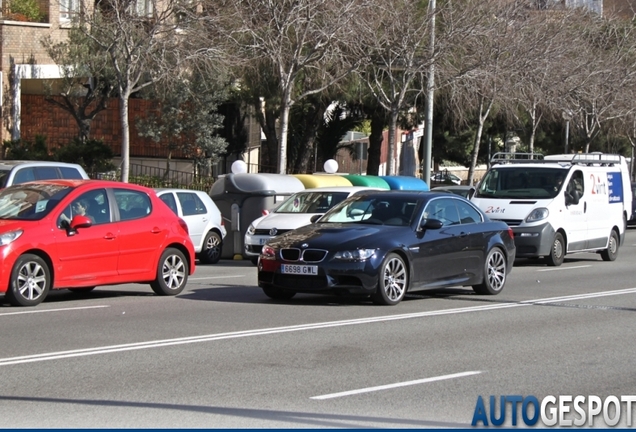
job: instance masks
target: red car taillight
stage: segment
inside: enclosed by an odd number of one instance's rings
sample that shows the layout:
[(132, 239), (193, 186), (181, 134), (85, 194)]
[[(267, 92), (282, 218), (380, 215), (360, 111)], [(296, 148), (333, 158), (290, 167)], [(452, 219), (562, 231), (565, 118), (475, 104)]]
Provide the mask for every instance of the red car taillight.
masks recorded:
[(189, 232), (188, 227), (185, 221), (180, 218), (178, 220), (181, 227), (186, 233), (187, 234), (189, 235)]
[(512, 229), (513, 228), (508, 227), (508, 233), (510, 237), (510, 238), (514, 240), (514, 233)]

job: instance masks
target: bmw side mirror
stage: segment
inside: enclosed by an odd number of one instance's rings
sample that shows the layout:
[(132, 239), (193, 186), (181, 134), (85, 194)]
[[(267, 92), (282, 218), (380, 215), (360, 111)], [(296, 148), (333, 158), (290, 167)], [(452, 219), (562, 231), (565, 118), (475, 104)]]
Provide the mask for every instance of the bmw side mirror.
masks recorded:
[(422, 219), (421, 224), (420, 222), (420, 227), (422, 230), (427, 229), (440, 229), (443, 225), (442, 221), (436, 219), (432, 219), (428, 218), (426, 219)]

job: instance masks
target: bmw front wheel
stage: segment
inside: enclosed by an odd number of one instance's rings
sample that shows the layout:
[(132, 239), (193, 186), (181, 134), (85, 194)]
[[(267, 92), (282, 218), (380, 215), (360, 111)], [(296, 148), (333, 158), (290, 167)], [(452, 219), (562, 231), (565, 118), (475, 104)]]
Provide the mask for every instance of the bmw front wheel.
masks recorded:
[(403, 299), (408, 288), (409, 279), (406, 264), (402, 257), (394, 253), (389, 253), (385, 259), (380, 269), (377, 291), (371, 297), (372, 301), (377, 304), (386, 305), (396, 305)]
[(506, 277), (506, 260), (503, 252), (500, 248), (496, 247), (488, 252), (484, 265), (484, 271), (483, 280), (481, 284), (473, 286), (473, 290), (478, 294), (487, 295), (495, 295), (500, 293), (505, 285)]

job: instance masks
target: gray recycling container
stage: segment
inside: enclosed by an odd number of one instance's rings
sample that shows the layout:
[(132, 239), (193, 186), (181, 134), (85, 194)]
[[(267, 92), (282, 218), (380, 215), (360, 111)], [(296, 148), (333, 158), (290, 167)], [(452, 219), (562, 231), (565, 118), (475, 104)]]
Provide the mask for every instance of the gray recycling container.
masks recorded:
[(241, 259), (244, 248), (244, 237), (247, 230), (252, 221), (262, 216), (264, 210), (270, 210), (276, 207), (292, 194), (306, 188), (298, 178), (290, 175), (263, 173), (233, 173), (220, 176), (212, 186), (209, 194), (221, 212), (227, 231), (227, 235), (223, 243), (222, 258)]

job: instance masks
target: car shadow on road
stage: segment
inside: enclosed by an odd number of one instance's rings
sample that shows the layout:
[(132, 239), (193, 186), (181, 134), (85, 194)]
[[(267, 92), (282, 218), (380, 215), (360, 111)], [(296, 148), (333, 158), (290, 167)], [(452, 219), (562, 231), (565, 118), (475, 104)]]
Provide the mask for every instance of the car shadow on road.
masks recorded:
[[(11, 396), (0, 396), (0, 401), (13, 402), (24, 402), (46, 404), (73, 405), (131, 408), (138, 409), (169, 410), (185, 413), (207, 414), (217, 416), (223, 416), (286, 423), (291, 427), (308, 426), (314, 427), (345, 428), (389, 427), (416, 428), (467, 428), (468, 424), (415, 419), (403, 419), (391, 417), (378, 417), (364, 415), (334, 414), (314, 412), (303, 412), (262, 409), (253, 409), (198, 405), (121, 401), (93, 399), (83, 399)], [(110, 427), (106, 424), (99, 427)]]
[[(575, 263), (587, 263), (598, 262), (602, 261), (600, 255), (591, 253), (580, 253), (564, 258), (563, 266), (564, 265)], [(517, 258), (514, 262), (513, 267), (536, 267), (557, 268), (559, 267), (549, 266), (545, 260), (541, 258)]]

